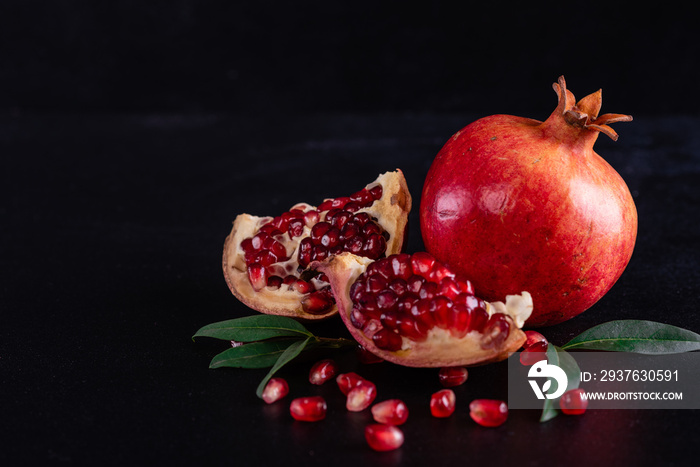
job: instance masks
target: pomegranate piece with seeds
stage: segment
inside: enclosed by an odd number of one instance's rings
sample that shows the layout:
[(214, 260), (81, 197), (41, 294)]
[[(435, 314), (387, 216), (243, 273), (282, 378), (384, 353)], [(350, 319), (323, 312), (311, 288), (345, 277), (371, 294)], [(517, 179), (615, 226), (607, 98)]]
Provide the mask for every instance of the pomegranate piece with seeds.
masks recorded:
[(398, 399), (390, 399), (378, 403), (372, 406), (371, 411), (374, 420), (379, 423), (391, 425), (400, 425), (406, 422), (409, 414), (406, 404), (402, 401)]
[(322, 385), (327, 381), (335, 377), (338, 371), (337, 363), (331, 359), (324, 359), (319, 361), (313, 365), (310, 371), (309, 378), (310, 383), (316, 385)]
[(311, 266), (325, 274), (329, 281), (344, 323), (359, 344), (382, 359), (407, 366), (422, 367), (448, 367), (476, 365), (505, 359), (522, 346), (526, 338), (521, 328), (532, 311), (533, 305), (529, 292), (505, 297), (505, 302), (488, 303), (475, 296), (470, 282), (423, 251), (412, 254), (398, 253), (374, 261), (346, 252), (323, 261), (314, 262)]
[(430, 401), (430, 410), (433, 417), (440, 418), (445, 418), (449, 417), (454, 413), (456, 406), (456, 397), (454, 391), (450, 389), (444, 389), (432, 394)]
[(399, 428), (393, 425), (379, 424), (370, 424), (365, 429), (365, 437), (368, 444), (373, 450), (382, 452), (394, 450), (400, 447), (404, 441), (404, 434)]
[(290, 413), (295, 420), (311, 422), (319, 421), (325, 418), (327, 410), (327, 404), (324, 398), (320, 396), (309, 396), (294, 399), (290, 405)]
[(313, 269), (309, 264), (346, 252), (373, 259), (400, 252), (404, 244), (405, 231), (411, 206), (411, 198), (403, 173), (398, 170), (380, 175), (376, 180), (354, 194), (326, 200), (317, 207), (299, 202), (288, 211), (275, 217), (259, 217), (244, 213), (236, 217), (232, 229), (225, 242), (222, 264), (226, 282), (234, 295), (248, 306), (260, 312), (313, 320), (326, 318), (336, 313), (337, 307), (326, 278)]
[(588, 400), (585, 396), (585, 391), (579, 387), (565, 392), (561, 397), (559, 403), (562, 412), (568, 415), (578, 415), (582, 414), (586, 411), (588, 404)]
[(439, 380), (442, 386), (447, 388), (461, 385), (465, 383), (468, 377), (468, 371), (466, 367), (445, 367), (440, 369), (438, 376), (439, 376)]
[(284, 378), (274, 377), (269, 380), (264, 389), (262, 394), (262, 398), (267, 404), (271, 404), (285, 397), (289, 393), (289, 389), (287, 381)]
[(470, 416), (477, 424), (487, 427), (496, 427), (501, 425), (507, 420), (508, 414), (508, 408), (506, 403), (502, 401), (489, 399), (478, 399), (470, 402)]

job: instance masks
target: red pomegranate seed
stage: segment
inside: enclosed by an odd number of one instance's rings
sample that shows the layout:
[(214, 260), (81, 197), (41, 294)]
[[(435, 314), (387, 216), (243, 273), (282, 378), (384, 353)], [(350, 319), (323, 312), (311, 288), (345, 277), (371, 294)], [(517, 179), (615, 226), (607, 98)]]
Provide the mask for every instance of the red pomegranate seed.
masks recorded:
[(376, 397), (376, 386), (371, 382), (366, 380), (361, 381), (347, 393), (346, 406), (348, 411), (357, 412), (364, 410), (370, 406)]
[(439, 381), (443, 387), (453, 387), (458, 386), (463, 384), (467, 381), (468, 375), (468, 371), (466, 367), (445, 367), (440, 369), (439, 374)]
[(577, 388), (578, 389), (573, 389), (566, 392), (561, 396), (560, 405), (562, 412), (568, 415), (578, 415), (582, 414), (586, 411), (588, 404), (588, 400), (583, 389)]
[(435, 263), (435, 259), (429, 253), (423, 252), (417, 252), (412, 255), (411, 261), (412, 265), (413, 273), (417, 275), (425, 277), (429, 274), (433, 267)]
[(327, 410), (327, 405), (325, 399), (320, 396), (310, 396), (294, 399), (290, 405), (290, 413), (295, 420), (312, 422), (321, 420), (325, 418)]
[(306, 294), (315, 290), (312, 284), (302, 279), (297, 279), (289, 284), (289, 289), (294, 290), (302, 294)]
[(323, 314), (334, 305), (334, 299), (328, 290), (323, 289), (311, 293), (302, 299), (302, 308), (307, 312), (313, 314)]
[(392, 425), (378, 424), (370, 424), (365, 429), (365, 437), (368, 444), (373, 450), (381, 452), (394, 450), (400, 447), (404, 441), (404, 433), (397, 427)]
[(481, 347), (485, 349), (500, 347), (508, 336), (510, 328), (510, 324), (506, 318), (506, 315), (502, 313), (494, 313), (489, 319), (485, 327), (483, 334), (484, 334), (481, 341)]
[(404, 253), (392, 255), (389, 260), (390, 265), (392, 269), (393, 275), (396, 278), (406, 280), (412, 276), (413, 274), (411, 262), (411, 255)]
[(271, 404), (283, 398), (288, 394), (289, 390), (288, 384), (286, 380), (278, 377), (274, 377), (269, 380), (264, 389), (262, 394), (262, 398), (267, 404)]
[(403, 344), (402, 336), (390, 329), (383, 328), (378, 331), (372, 335), (372, 339), (374, 344), (379, 348), (384, 350), (393, 351), (397, 351), (401, 349)]
[(310, 383), (316, 385), (321, 385), (337, 375), (338, 367), (335, 361), (331, 359), (324, 359), (315, 363), (310, 370), (309, 379)]
[(548, 342), (544, 335), (536, 331), (530, 330), (525, 331), (526, 339), (527, 339), (523, 347), (527, 348), (531, 346), (536, 343), (541, 342), (548, 343)]
[(305, 213), (303, 217), (305, 223), (307, 227), (311, 227), (316, 224), (320, 220), (320, 216), (319, 211), (315, 210), (310, 210)]
[(253, 288), (257, 291), (262, 290), (267, 284), (267, 273), (266, 268), (262, 265), (258, 263), (254, 263), (248, 266), (248, 277), (251, 284)]
[(456, 397), (454, 391), (450, 389), (444, 389), (432, 394), (430, 402), (430, 409), (433, 416), (437, 418), (445, 418), (452, 415), (456, 407)]
[(370, 188), (369, 187), (369, 191), (375, 201), (380, 199), (382, 196), (383, 190), (381, 185), (376, 185)]
[(287, 231), (291, 238), (297, 237), (302, 235), (304, 231), (304, 228), (306, 225), (304, 218), (298, 218), (290, 221), (288, 227)]
[(470, 416), (477, 424), (487, 427), (494, 427), (502, 425), (507, 420), (508, 414), (508, 408), (506, 403), (498, 400), (484, 399), (478, 399), (470, 402)]
[(542, 360), (547, 360), (547, 356), (546, 353), (548, 345), (547, 341), (540, 341), (533, 344), (528, 347), (524, 348), (520, 354), (520, 363), (526, 366), (530, 366)]
[(402, 401), (398, 399), (390, 399), (378, 403), (372, 406), (371, 411), (374, 420), (379, 423), (391, 425), (400, 425), (406, 422), (409, 413), (406, 404)]
[(341, 374), (336, 377), (336, 382), (339, 388), (344, 395), (348, 395), (349, 392), (363, 381), (367, 381), (363, 377), (358, 374), (354, 372), (350, 372)]

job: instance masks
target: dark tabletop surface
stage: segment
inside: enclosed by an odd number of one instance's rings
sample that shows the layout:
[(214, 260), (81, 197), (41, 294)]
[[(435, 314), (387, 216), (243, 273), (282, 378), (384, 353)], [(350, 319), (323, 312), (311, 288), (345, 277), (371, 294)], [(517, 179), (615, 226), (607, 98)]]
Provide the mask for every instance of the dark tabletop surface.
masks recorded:
[[(286, 401), (267, 407), (254, 393), (266, 370), (208, 369), (209, 360), (223, 347), (219, 342), (190, 338), (204, 324), (254, 313), (231, 296), (219, 266), (223, 243), (236, 214), (275, 215), (301, 200), (314, 204), (326, 197), (353, 192), (386, 170), (403, 169), (417, 207), (423, 181), (434, 155), (453, 133), (480, 116), (505, 112), (544, 120), (557, 103), (551, 85), (562, 71), (558, 65), (531, 73), (510, 88), (499, 71), (511, 72), (523, 61), (491, 68), (483, 79), (465, 78), (463, 100), (427, 90), (458, 82), (451, 69), (438, 76), (423, 73), (410, 85), (394, 89), (389, 78), (411, 80), (410, 60), (390, 62), (392, 41), (377, 28), (370, 31), (374, 63), (397, 75), (375, 74), (381, 93), (367, 80), (324, 89), (324, 81), (361, 79), (362, 72), (341, 65), (320, 69), (296, 56), (297, 65), (313, 69), (313, 82), (295, 81), (303, 72), (286, 72), (284, 83), (267, 76), (277, 70), (263, 58), (241, 52), (240, 70), (219, 71), (245, 88), (212, 83), (192, 72), (178, 83), (192, 92), (180, 97), (166, 78), (186, 67), (155, 74), (148, 52), (139, 58), (107, 48), (107, 59), (85, 44), (63, 53), (39, 25), (70, 20), (70, 26), (56, 36), (68, 42), (68, 31), (90, 31), (92, 39), (104, 39), (85, 5), (47, 13), (30, 33), (46, 39), (38, 54), (58, 52), (66, 67), (40, 59), (21, 61), (17, 52), (3, 51), (10, 68), (2, 77), (4, 88), (15, 87), (0, 115), (0, 455), (1, 465), (389, 465), (555, 465), (693, 465), (699, 455), (697, 410), (601, 410), (539, 423), (536, 410), (513, 410), (504, 426), (487, 430), (470, 421), (467, 406), (471, 398), (507, 398), (506, 363), (473, 368), (466, 384), (457, 388), (457, 411), (450, 419), (433, 419), (428, 410), (429, 395), (439, 388), (435, 369), (408, 369), (388, 363), (362, 365), (351, 352), (337, 355), (343, 371), (357, 371), (377, 383), (380, 398), (401, 397), (411, 409), (404, 447), (391, 453), (374, 453), (362, 438), (370, 413), (348, 413), (335, 384), (311, 387), (306, 379), (311, 361), (299, 361), (281, 369), (293, 396), (324, 394), (330, 406), (327, 419), (313, 424), (292, 421)], [(639, 213), (639, 233), (632, 261), (611, 292), (584, 314), (541, 332), (558, 345), (590, 327), (613, 319), (650, 319), (700, 332), (697, 298), (700, 294), (700, 119), (674, 72), (633, 85), (630, 66), (598, 71), (601, 79), (567, 59), (570, 87), (578, 97), (606, 85), (617, 93), (604, 94), (603, 111), (634, 114), (634, 122), (617, 124), (619, 142), (600, 137), (595, 149), (627, 180)], [(167, 20), (198, 31), (196, 49), (180, 58), (208, 74), (227, 49), (205, 48), (209, 26), (221, 24), (216, 10), (198, 14), (190, 2), (180, 2), (181, 12), (168, 11)], [(338, 319), (308, 326), (319, 336), (349, 336)], [(123, 64), (138, 66), (142, 68), (142, 86), (124, 92), (118, 82), (140, 81), (137, 72), (113, 75)], [(408, 251), (422, 250), (416, 208), (411, 214)], [(236, 16), (234, 38), (264, 36), (243, 25), (248, 9)], [(295, 44), (306, 44), (333, 30), (298, 29)], [(151, 38), (150, 47), (177, 55), (181, 42), (165, 45)], [(266, 52), (285, 42), (281, 32), (261, 46)], [(41, 70), (50, 72), (55, 88), (40, 87)], [(656, 31), (656, 41), (676, 41), (673, 26), (667, 34)], [(456, 38), (426, 35), (422, 38), (428, 45)], [(285, 32), (284, 12), (276, 12), (273, 24)], [(418, 12), (396, 20), (423, 25)], [(446, 11), (431, 10), (432, 21), (449, 20)], [(163, 37), (174, 37), (183, 30), (174, 27), (161, 29)], [(216, 89), (224, 89), (225, 105), (214, 105)], [(492, 102), (479, 99), (479, 85)], [(378, 105), (370, 105), (372, 91), (378, 94)], [(678, 61), (680, 71), (688, 71), (688, 62)], [(657, 89), (656, 99), (640, 89)], [(247, 69), (265, 71), (250, 78)], [(431, 54), (419, 53), (424, 66)], [(159, 15), (140, 10), (150, 20)], [(416, 95), (413, 107), (404, 103)]]

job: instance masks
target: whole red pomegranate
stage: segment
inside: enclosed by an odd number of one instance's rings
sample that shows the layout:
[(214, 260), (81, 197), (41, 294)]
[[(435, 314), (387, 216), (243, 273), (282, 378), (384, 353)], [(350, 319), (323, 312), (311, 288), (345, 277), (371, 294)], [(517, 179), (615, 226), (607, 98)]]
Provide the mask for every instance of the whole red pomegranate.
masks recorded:
[(531, 327), (551, 325), (565, 321), (587, 310), (603, 296), (619, 278), (631, 258), (637, 231), (637, 212), (629, 189), (619, 174), (592, 149), (600, 132), (616, 140), (618, 136), (608, 123), (633, 120), (630, 116), (618, 114), (598, 115), (602, 101), (600, 90), (576, 102), (573, 94), (567, 90), (563, 76), (553, 87), (558, 95), (558, 106), (545, 122), (508, 115), (494, 115), (477, 120), (456, 133), (438, 153), (427, 175), (420, 204), (420, 224), (425, 246), (437, 259), (447, 263), (472, 281), (477, 294), (487, 300), (501, 300), (507, 295), (527, 291), (533, 296), (534, 310), (527, 323)]

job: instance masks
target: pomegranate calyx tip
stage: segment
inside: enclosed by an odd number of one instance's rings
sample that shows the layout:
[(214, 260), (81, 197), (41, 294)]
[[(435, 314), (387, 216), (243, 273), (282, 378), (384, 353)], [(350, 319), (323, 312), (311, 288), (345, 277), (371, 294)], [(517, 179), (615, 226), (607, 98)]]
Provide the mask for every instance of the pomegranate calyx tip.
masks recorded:
[(563, 75), (559, 77), (558, 82), (553, 84), (553, 88), (558, 96), (558, 104), (555, 113), (562, 116), (567, 123), (575, 127), (598, 132), (605, 134), (613, 140), (617, 142), (618, 134), (608, 125), (611, 123), (632, 121), (632, 116), (623, 114), (605, 114), (599, 117), (598, 115), (602, 105), (602, 89), (588, 95), (577, 102), (573, 93), (566, 88), (566, 83)]

